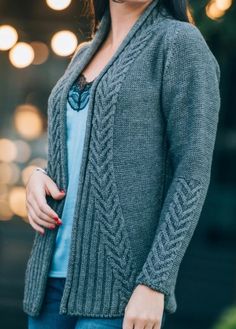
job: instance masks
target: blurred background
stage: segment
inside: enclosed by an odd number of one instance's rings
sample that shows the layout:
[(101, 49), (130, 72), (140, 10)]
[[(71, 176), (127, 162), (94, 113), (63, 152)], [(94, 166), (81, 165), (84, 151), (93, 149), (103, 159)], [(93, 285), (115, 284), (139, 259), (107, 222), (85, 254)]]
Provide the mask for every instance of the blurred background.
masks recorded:
[[(22, 310), (24, 272), (35, 232), (27, 222), (25, 203), (25, 184), (35, 166), (45, 167), (47, 160), (47, 99), (51, 89), (62, 74), (79, 43), (90, 39), (91, 20), (82, 13), (82, 1), (68, 0), (14, 1), (0, 0), (0, 329), (20, 329), (27, 328), (26, 317)], [(166, 319), (166, 329), (236, 329), (236, 253), (236, 6), (234, 0), (218, 0), (204, 1), (198, 0), (191, 3), (196, 24), (200, 29), (221, 67), (221, 87), (222, 105), (213, 161), (211, 182), (198, 226), (181, 265), (176, 290), (178, 307), (177, 312)]]

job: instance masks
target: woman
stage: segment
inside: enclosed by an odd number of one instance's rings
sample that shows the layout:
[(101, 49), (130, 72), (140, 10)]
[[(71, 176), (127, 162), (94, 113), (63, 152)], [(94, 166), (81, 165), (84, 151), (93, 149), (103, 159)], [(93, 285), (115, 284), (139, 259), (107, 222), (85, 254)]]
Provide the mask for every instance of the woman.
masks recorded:
[(220, 72), (218, 64), (197, 27), (188, 21), (186, 0), (134, 0), (114, 1), (94, 0), (91, 5), (95, 20), (95, 33), (92, 40), (81, 45), (73, 57), (64, 74), (52, 90), (48, 104), (48, 161), (46, 171), (36, 169), (27, 183), (27, 205), (29, 220), (36, 233), (26, 271), (23, 309), (29, 316), (29, 328), (117, 328), (130, 329), (163, 328), (165, 314), (176, 312), (175, 285), (180, 264), (197, 224), (208, 189), (220, 106), (219, 84)]

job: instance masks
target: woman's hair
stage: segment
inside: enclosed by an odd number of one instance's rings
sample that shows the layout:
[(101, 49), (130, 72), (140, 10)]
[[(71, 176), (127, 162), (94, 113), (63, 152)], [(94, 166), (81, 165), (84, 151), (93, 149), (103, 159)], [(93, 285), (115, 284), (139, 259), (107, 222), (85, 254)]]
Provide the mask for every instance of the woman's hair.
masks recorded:
[[(194, 23), (194, 21), (192, 15), (191, 9), (188, 3), (188, 0), (159, 0), (158, 5), (160, 7), (164, 7), (175, 19), (186, 22)], [(85, 8), (84, 8), (88, 14), (92, 17), (92, 33), (95, 33), (105, 11), (105, 10), (109, 3), (109, 0), (86, 0), (85, 3)]]

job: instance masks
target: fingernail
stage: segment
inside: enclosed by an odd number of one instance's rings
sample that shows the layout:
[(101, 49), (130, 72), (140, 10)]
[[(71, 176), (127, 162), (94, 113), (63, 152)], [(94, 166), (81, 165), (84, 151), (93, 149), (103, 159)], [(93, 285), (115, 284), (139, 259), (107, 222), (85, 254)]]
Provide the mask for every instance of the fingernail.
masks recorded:
[(61, 194), (62, 193), (66, 193), (64, 189), (60, 189)]
[(42, 235), (44, 235), (44, 232), (38, 232)]
[(60, 225), (62, 224), (62, 221), (57, 217), (53, 217), (57, 224)]
[(47, 228), (51, 229), (54, 229), (55, 227), (55, 225), (52, 225)]

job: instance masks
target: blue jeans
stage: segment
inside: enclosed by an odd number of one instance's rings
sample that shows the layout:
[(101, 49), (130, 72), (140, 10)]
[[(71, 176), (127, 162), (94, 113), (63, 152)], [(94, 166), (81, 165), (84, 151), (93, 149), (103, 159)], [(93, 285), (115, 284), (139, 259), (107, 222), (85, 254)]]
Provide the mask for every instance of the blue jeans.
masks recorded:
[[(63, 290), (65, 282), (65, 278), (57, 278), (49, 277), (47, 282), (45, 295), (41, 312), (39, 316), (35, 317), (28, 315), (28, 329), (107, 329), (111, 328), (122, 329), (123, 317), (104, 318), (94, 317), (83, 317), (67, 315), (63, 314), (59, 314), (59, 308)], [(165, 317), (165, 313), (163, 313), (162, 324), (161, 328), (163, 328), (164, 321)]]

